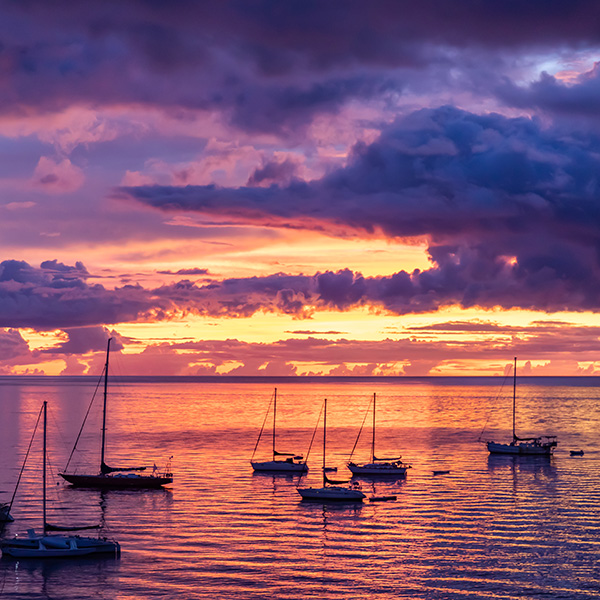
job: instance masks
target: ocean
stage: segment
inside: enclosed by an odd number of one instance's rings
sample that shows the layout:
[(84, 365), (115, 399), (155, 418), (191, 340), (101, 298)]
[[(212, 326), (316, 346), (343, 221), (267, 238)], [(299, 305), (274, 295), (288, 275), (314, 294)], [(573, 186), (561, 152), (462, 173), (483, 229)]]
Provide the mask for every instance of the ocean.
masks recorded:
[[(96, 378), (4, 377), (0, 379), (0, 502), (10, 501), (42, 402), (48, 401), (48, 444), (49, 448), (48, 521), (64, 524), (103, 523), (103, 533), (121, 542), (120, 559), (0, 560), (0, 598), (5, 599), (250, 599), (515, 599), (599, 598), (600, 591), (600, 379), (596, 378), (520, 378), (517, 390), (517, 432), (519, 436), (557, 434), (559, 443), (553, 458), (489, 456), (482, 440), (508, 441), (512, 433), (512, 382), (496, 378), (313, 378), (309, 379), (111, 378), (108, 400), (106, 461), (110, 464), (164, 465), (171, 456), (174, 482), (168, 490), (102, 491), (71, 488), (58, 475), (66, 463), (96, 387)], [(327, 464), (338, 469), (335, 478), (350, 476), (345, 466), (374, 392), (377, 396), (377, 451), (383, 455), (401, 455), (412, 467), (400, 481), (361, 481), (367, 500), (359, 505), (304, 503), (296, 491), (299, 477), (254, 474), (249, 461), (275, 387), (277, 391), (277, 450), (306, 454), (314, 434), (308, 459), (310, 471), (301, 484), (321, 485), (322, 428), (315, 428), (324, 397), (328, 399)], [(41, 526), (41, 435), (35, 438), (12, 511), (15, 521), (4, 528), (4, 538)], [(101, 389), (93, 404), (70, 466), (98, 470), (101, 420)], [(353, 458), (366, 461), (370, 450), (371, 428), (369, 415)], [(272, 428), (269, 417), (255, 458), (270, 459)], [(368, 502), (372, 495), (396, 495), (395, 501)], [(584, 450), (584, 456), (570, 456), (570, 450)]]

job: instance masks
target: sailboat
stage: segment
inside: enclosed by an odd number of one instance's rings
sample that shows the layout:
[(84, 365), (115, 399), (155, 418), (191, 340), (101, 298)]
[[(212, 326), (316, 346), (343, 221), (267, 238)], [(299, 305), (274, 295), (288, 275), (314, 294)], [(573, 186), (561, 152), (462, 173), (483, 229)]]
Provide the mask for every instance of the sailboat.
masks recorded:
[(42, 491), (43, 521), (42, 534), (36, 534), (34, 529), (29, 529), (27, 537), (2, 540), (0, 546), (3, 555), (15, 558), (70, 558), (103, 554), (120, 555), (120, 546), (118, 542), (105, 538), (97, 538), (74, 535), (50, 535), (48, 531), (58, 531), (62, 532), (98, 528), (98, 526), (86, 527), (62, 527), (49, 524), (46, 519), (46, 506), (47, 502), (46, 493), (47, 415), (47, 404), (45, 400), (42, 407), (43, 415), (43, 448)]
[[(376, 408), (376, 395), (374, 392), (372, 402), (373, 411), (372, 414), (372, 438), (371, 445), (370, 462), (361, 464), (357, 464), (351, 461), (347, 463), (348, 468), (354, 475), (375, 477), (382, 476), (390, 477), (391, 476), (401, 477), (406, 475), (407, 471), (411, 466), (402, 462), (401, 457), (391, 458), (377, 458), (375, 454)], [(351, 454), (351, 458), (358, 442), (362, 429), (362, 425)]]
[[(302, 456), (297, 456), (292, 453), (278, 452), (276, 449), (276, 424), (277, 402), (277, 388), (275, 388), (273, 399), (273, 417), (272, 440), (272, 460), (260, 462), (254, 461), (254, 457), (259, 444), (270, 409), (270, 403), (263, 424), (257, 440), (251, 460), (252, 467), (255, 471), (264, 472), (303, 473), (308, 471), (308, 466)], [(277, 457), (286, 457), (282, 459)]]
[(352, 487), (341, 487), (341, 484), (348, 483), (348, 481), (342, 481), (330, 480), (326, 474), (326, 443), (327, 401), (325, 398), (323, 410), (323, 463), (322, 467), (323, 471), (322, 487), (316, 488), (297, 488), (298, 493), (301, 495), (303, 500), (320, 501), (362, 502), (366, 496), (355, 483)]
[(542, 436), (531, 438), (519, 438), (516, 434), (516, 377), (517, 359), (515, 356), (513, 371), (513, 396), (512, 419), (512, 430), (513, 438), (510, 443), (499, 443), (492, 441), (487, 441), (487, 449), (491, 454), (532, 455), (541, 455), (550, 456), (553, 452), (558, 443), (555, 436)]
[[(108, 382), (108, 376), (110, 345), (112, 338), (109, 338), (107, 343), (106, 362), (104, 370), (104, 394), (100, 466), (100, 472), (93, 474), (79, 474), (66, 472), (68, 468), (68, 463), (65, 472), (59, 473), (66, 481), (77, 487), (86, 487), (110, 489), (146, 489), (159, 488), (173, 482), (173, 476), (170, 470), (170, 461), (163, 472), (158, 472), (158, 468), (154, 466), (151, 474), (139, 474), (138, 471), (145, 471), (148, 467), (110, 467), (105, 462), (106, 428)], [(76, 441), (71, 456), (72, 456), (78, 441)]]

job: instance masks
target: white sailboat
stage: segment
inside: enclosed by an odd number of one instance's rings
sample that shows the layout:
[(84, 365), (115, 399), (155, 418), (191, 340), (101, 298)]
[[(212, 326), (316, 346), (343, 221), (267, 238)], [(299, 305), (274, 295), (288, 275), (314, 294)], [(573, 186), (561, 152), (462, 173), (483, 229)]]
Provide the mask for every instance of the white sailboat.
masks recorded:
[(527, 455), (533, 455), (550, 456), (553, 452), (558, 443), (555, 436), (542, 436), (531, 438), (519, 438), (516, 434), (516, 375), (517, 359), (515, 356), (513, 371), (513, 396), (512, 419), (512, 430), (513, 438), (511, 442), (507, 443), (499, 443), (492, 441), (486, 442), (488, 451), (492, 454)]
[(359, 488), (356, 483), (350, 487), (343, 487), (338, 484), (349, 483), (346, 481), (340, 481), (330, 480), (326, 475), (326, 443), (327, 401), (325, 398), (323, 410), (323, 463), (322, 467), (323, 471), (323, 483), (322, 487), (316, 488), (297, 488), (298, 493), (301, 495), (303, 500), (318, 501), (353, 502), (362, 502), (366, 496)]
[[(140, 474), (136, 472), (147, 470), (147, 466), (137, 467), (109, 467), (105, 462), (106, 432), (108, 379), (109, 358), (111, 338), (109, 338), (107, 343), (106, 362), (104, 370), (104, 397), (100, 465), (100, 473), (90, 473), (86, 474), (67, 472), (68, 464), (60, 475), (68, 482), (77, 487), (82, 487), (106, 489), (151, 489), (160, 488), (173, 482), (173, 475), (170, 471), (170, 458), (163, 472), (159, 472), (155, 465), (150, 474)], [(76, 448), (76, 442), (71, 457)]]
[(278, 452), (276, 449), (276, 425), (277, 403), (277, 388), (275, 388), (273, 398), (273, 416), (272, 439), (272, 460), (266, 461), (255, 461), (254, 459), (265, 425), (270, 409), (270, 403), (260, 432), (250, 461), (253, 469), (258, 472), (304, 473), (308, 471), (308, 466), (303, 457), (292, 453)]
[(42, 493), (43, 521), (42, 534), (37, 534), (34, 529), (28, 530), (27, 537), (15, 537), (11, 539), (1, 540), (0, 546), (3, 556), (18, 558), (69, 558), (105, 554), (120, 556), (120, 545), (116, 541), (105, 538), (97, 538), (74, 535), (50, 535), (48, 531), (71, 531), (89, 529), (97, 529), (99, 526), (85, 527), (63, 527), (50, 525), (46, 518), (46, 460), (47, 402), (44, 400), (42, 409), (43, 413), (43, 446)]
[[(372, 435), (370, 461), (366, 463), (358, 464), (350, 460), (347, 464), (349, 470), (356, 476), (379, 477), (401, 477), (406, 475), (407, 471), (411, 466), (402, 462), (401, 457), (389, 458), (376, 458), (375, 451), (376, 413), (376, 395), (374, 392), (372, 402)], [(351, 458), (360, 437), (362, 426), (360, 430), (350, 457)]]

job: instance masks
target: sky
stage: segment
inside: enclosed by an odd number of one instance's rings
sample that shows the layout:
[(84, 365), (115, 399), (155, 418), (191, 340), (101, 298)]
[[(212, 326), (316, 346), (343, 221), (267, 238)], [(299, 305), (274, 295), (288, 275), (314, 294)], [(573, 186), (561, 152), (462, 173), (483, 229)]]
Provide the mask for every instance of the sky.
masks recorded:
[(372, 0), (239, 0), (235, 1), (159, 0), (0, 0), (0, 374), (85, 375), (101, 372), (108, 335), (113, 337), (117, 368), (122, 375), (501, 375), (516, 355), (523, 375), (600, 375), (600, 6), (596, 1)]

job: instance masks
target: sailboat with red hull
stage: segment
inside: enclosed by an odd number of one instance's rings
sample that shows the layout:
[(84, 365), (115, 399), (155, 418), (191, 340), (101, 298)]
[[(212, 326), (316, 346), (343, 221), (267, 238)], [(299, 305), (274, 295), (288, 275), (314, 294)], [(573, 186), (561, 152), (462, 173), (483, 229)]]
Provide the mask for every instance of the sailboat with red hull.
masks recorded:
[(148, 474), (140, 472), (146, 471), (149, 467), (111, 467), (105, 463), (107, 401), (108, 389), (108, 373), (111, 337), (107, 342), (106, 362), (104, 370), (104, 393), (102, 433), (100, 465), (99, 473), (91, 474), (68, 473), (66, 467), (64, 472), (58, 474), (75, 487), (81, 487), (111, 489), (147, 489), (160, 488), (173, 482), (173, 476), (170, 470), (170, 460), (163, 472), (159, 473), (156, 467), (152, 467), (152, 472)]

